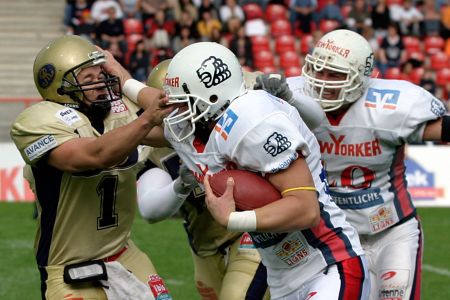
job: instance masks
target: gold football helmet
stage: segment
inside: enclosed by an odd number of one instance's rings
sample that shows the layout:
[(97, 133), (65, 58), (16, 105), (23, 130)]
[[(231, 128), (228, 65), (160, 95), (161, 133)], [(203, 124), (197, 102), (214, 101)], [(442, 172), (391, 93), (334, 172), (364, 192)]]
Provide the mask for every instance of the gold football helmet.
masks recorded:
[(44, 100), (56, 102), (74, 108), (79, 108), (85, 95), (85, 91), (96, 89), (105, 89), (107, 92), (105, 99), (95, 99), (95, 105), (102, 105), (110, 106), (110, 102), (121, 99), (120, 81), (118, 77), (109, 75), (104, 71), (104, 79), (88, 83), (80, 84), (77, 79), (77, 74), (84, 68), (104, 64), (106, 61), (105, 54), (94, 46), (95, 45), (80, 36), (72, 35), (67, 35), (58, 38), (47, 44), (38, 54), (35, 59), (33, 69), (35, 84), (40, 94)]
[(147, 79), (147, 86), (159, 89), (163, 89), (164, 81), (167, 73), (168, 67), (171, 61), (171, 59), (166, 59), (157, 64), (152, 70), (149, 75)]

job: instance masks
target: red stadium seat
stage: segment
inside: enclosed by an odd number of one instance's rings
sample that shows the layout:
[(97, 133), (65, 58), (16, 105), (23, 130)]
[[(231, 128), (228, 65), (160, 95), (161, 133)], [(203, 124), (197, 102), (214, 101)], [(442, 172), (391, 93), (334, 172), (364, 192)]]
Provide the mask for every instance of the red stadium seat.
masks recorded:
[(410, 51), (412, 52), (407, 52), (407, 58), (408, 60), (413, 59), (422, 62), (424, 62), (425, 58), (425, 56), (423, 52), (419, 51)]
[(443, 51), (444, 47), (445, 41), (442, 37), (438, 36), (427, 36), (424, 41), (424, 49), (426, 54), (433, 54), (440, 51)]
[(288, 12), (286, 7), (280, 4), (269, 4), (267, 7), (265, 14), (265, 18), (267, 22), (271, 23), (277, 20), (283, 19), (284, 20), (288, 20)]
[(396, 67), (392, 67), (387, 69), (385, 75), (384, 73), (384, 78), (387, 79), (403, 79), (403, 76), (401, 72), (400, 68)]
[(420, 67), (416, 68), (414, 68), (411, 72), (408, 77), (408, 80), (415, 84), (420, 84), (420, 81), (424, 73), (424, 68)]
[(123, 23), (124, 27), (125, 35), (136, 34), (143, 34), (144, 30), (143, 25), (141, 20), (134, 18), (125, 18), (124, 20), (123, 18)]
[(262, 8), (257, 4), (255, 3), (249, 3), (242, 6), (243, 11), (247, 20), (259, 19), (263, 19), (264, 15)]
[(254, 56), (254, 64), (257, 69), (261, 69), (268, 66), (273, 67), (275, 67), (275, 58), (271, 51), (264, 51), (264, 50), (253, 54), (255, 55)]
[(253, 53), (255, 53), (264, 50), (269, 51), (270, 49), (270, 38), (266, 36), (257, 35), (255, 36), (251, 36), (252, 48)]
[(299, 55), (296, 52), (292, 51), (288, 51), (286, 52), (280, 53), (279, 60), (279, 64), (280, 68), (285, 69), (289, 68), (290, 67), (299, 67), (301, 66), (300, 59), (301, 59)]
[(449, 58), (446, 53), (439, 51), (430, 56), (430, 65), (432, 69), (437, 70), (449, 67)]
[(344, 4), (343, 6), (342, 4), (340, 11), (341, 9), (341, 13), (344, 19), (347, 19), (348, 15), (352, 9), (352, 6), (348, 4)]
[(421, 46), (420, 48), (421, 42), (418, 37), (410, 36), (404, 36), (402, 39), (404, 45), (407, 52), (416, 52), (421, 51)]
[(340, 26), (339, 22), (335, 20), (330, 20), (324, 19), (319, 22), (319, 28), (324, 34), (333, 30)]
[(287, 77), (301, 76), (302, 70), (300, 67), (293, 66), (288, 68), (287, 68), (283, 70), (284, 75)]
[(260, 69), (259, 70), (265, 74), (278, 73), (278, 69), (274, 66), (268, 66), (264, 67)]
[(275, 51), (280, 54), (281, 53), (288, 51), (295, 51), (296, 49), (294, 36), (287, 35), (283, 35), (278, 37), (277, 37), (275, 41)]
[(136, 46), (136, 43), (140, 40), (144, 40), (144, 38), (143, 34), (133, 33), (135, 34), (131, 34), (126, 37), (127, 45), (128, 47), (127, 52), (131, 53), (131, 52), (135, 50)]
[(312, 44), (313, 40), (313, 36), (309, 34), (310, 35), (305, 35), (301, 38), (300, 51), (302, 55), (304, 55), (308, 54), (310, 50), (313, 46)]
[(395, 5), (403, 6), (403, 0), (387, 0), (386, 3), (388, 6)]
[(276, 37), (284, 35), (291, 35), (292, 33), (291, 25), (289, 21), (287, 20), (280, 19), (273, 22), (270, 27), (271, 33), (272, 36), (276, 38)]
[(444, 86), (449, 82), (450, 78), (450, 69), (448, 68), (442, 68), (444, 69), (437, 70), (436, 73), (436, 84), (439, 86)]

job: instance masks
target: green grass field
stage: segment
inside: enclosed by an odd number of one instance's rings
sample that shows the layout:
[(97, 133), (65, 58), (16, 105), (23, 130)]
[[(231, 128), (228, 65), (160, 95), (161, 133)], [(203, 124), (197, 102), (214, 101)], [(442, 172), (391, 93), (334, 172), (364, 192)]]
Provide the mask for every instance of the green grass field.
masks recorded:
[[(39, 286), (39, 279), (33, 256), (33, 241), (35, 230), (35, 222), (32, 218), (33, 206), (29, 203), (8, 203), (0, 202), (0, 218), (1, 222), (0, 249), (0, 299), (11, 300), (40, 299)], [(140, 248), (149, 254), (160, 274), (164, 279), (174, 299), (179, 300), (194, 300), (199, 299), (194, 288), (193, 275), (193, 268), (186, 238), (180, 219), (172, 219), (156, 224), (149, 225), (138, 217), (134, 227), (133, 239)], [(450, 208), (420, 208), (419, 212), (423, 222), (425, 242), (423, 281), (423, 299), (450, 299)]]

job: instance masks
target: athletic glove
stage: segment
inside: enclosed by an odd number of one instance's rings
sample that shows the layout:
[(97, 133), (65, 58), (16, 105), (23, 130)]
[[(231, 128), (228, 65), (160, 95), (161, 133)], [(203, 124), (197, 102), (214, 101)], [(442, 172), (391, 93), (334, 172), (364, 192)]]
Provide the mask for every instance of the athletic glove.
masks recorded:
[(180, 166), (179, 171), (179, 176), (174, 182), (174, 191), (178, 194), (189, 194), (195, 187), (198, 183), (192, 172), (188, 169), (184, 163), (183, 162)]
[(293, 94), (288, 85), (285, 76), (278, 74), (262, 74), (256, 77), (256, 82), (253, 89), (262, 89), (275, 96), (284, 100), (290, 104), (294, 101), (293, 98)]

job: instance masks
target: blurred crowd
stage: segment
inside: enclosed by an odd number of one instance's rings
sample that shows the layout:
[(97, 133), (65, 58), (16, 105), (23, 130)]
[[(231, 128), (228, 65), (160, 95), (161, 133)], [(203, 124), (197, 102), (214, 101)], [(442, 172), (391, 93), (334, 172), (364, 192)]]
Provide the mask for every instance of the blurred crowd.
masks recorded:
[(336, 28), (347, 28), (361, 33), (372, 44), (377, 62), (373, 77), (409, 80), (422, 86), (440, 98), (446, 100), (450, 97), (450, 0), (248, 0), (67, 0), (64, 22), (68, 33), (84, 36), (112, 53), (124, 65), (128, 68), (134, 78), (144, 81), (152, 68), (161, 61), (171, 57), (182, 48), (196, 41), (213, 41), (223, 44), (233, 51), (246, 69), (266, 72), (281, 72), (288, 76), (300, 75), (305, 53), (309, 52), (317, 39), (327, 32)]

